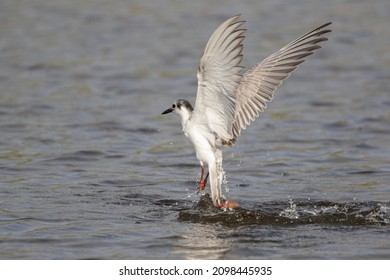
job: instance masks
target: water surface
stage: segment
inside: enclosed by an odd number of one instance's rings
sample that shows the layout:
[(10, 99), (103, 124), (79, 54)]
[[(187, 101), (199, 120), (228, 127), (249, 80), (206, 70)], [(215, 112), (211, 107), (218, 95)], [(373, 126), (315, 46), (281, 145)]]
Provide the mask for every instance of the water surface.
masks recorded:
[[(224, 1), (153, 1), (145, 3), (121, 0), (107, 1), (5, 1), (0, 4), (0, 220), (0, 259), (339, 259), (389, 259), (390, 179), (390, 93), (389, 1), (362, 2), (328, 1), (324, 7), (321, 1)], [(249, 67), (305, 32), (328, 21), (333, 21), (332, 32), (320, 51), (301, 66), (281, 88), (265, 113), (243, 133), (235, 147), (224, 150), (224, 168), (227, 178), (225, 195), (241, 205), (233, 210), (219, 210), (212, 207), (208, 196), (195, 194), (200, 171), (193, 149), (183, 136), (177, 116), (160, 116), (176, 98), (185, 98), (194, 103), (196, 90), (196, 70), (205, 44), (214, 29), (225, 19), (239, 13), (248, 21), (243, 63)]]

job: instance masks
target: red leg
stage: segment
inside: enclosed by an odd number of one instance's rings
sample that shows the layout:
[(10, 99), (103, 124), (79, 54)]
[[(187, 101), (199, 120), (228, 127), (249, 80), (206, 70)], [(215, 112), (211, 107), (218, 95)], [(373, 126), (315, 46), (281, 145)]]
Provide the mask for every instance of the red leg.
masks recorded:
[(205, 167), (201, 166), (201, 176), (200, 181), (197, 192), (199, 193), (200, 192), (204, 189), (207, 183), (207, 178), (208, 180), (209, 173), (207, 173), (207, 174), (205, 178), (206, 179), (203, 179), (204, 173), (204, 168)]

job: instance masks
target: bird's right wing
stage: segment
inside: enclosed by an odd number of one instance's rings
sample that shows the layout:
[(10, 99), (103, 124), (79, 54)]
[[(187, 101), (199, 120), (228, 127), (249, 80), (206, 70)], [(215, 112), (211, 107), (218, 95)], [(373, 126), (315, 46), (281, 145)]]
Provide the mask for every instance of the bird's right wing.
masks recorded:
[(332, 23), (327, 23), (311, 31), (288, 44), (278, 51), (268, 57), (255, 67), (248, 71), (241, 79), (236, 92), (236, 100), (235, 115), (233, 125), (233, 141), (240, 135), (242, 129), (244, 129), (267, 107), (266, 103), (272, 100), (274, 93), (284, 80), (290, 76), (292, 71), (296, 69), (298, 65), (304, 62), (304, 58), (312, 54), (313, 51), (320, 48), (319, 43), (328, 39), (322, 35), (332, 31), (324, 28)]

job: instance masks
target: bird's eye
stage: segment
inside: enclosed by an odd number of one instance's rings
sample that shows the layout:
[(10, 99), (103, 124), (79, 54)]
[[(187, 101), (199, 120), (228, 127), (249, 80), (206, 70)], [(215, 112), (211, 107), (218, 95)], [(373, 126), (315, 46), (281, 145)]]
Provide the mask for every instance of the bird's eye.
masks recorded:
[(172, 108), (175, 109), (176, 108), (176, 104), (172, 104)]

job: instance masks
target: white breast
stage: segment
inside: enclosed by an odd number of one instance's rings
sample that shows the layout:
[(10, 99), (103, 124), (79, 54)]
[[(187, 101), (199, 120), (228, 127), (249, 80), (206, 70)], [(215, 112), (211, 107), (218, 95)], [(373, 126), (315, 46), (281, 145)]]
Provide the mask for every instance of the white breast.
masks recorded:
[(207, 128), (202, 125), (194, 124), (189, 121), (184, 125), (183, 130), (186, 136), (194, 146), (195, 148), (197, 158), (201, 161), (207, 163), (214, 159), (215, 137)]

